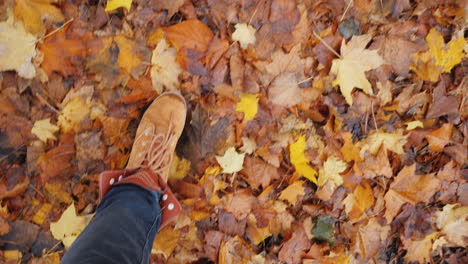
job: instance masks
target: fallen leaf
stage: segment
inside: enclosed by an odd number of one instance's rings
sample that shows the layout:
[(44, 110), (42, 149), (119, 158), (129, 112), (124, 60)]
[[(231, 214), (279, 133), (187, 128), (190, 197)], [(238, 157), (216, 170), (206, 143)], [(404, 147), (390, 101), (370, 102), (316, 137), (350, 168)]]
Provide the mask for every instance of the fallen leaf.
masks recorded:
[(15, 16), (23, 21), (26, 29), (30, 32), (36, 35), (40, 35), (44, 33), (46, 29), (43, 20), (53, 23), (63, 22), (65, 18), (61, 12), (60, 9), (52, 5), (53, 0), (17, 0), (15, 5), (14, 12)]
[(426, 134), (426, 138), (429, 144), (429, 149), (435, 151), (441, 152), (447, 144), (451, 142), (451, 138), (453, 125), (449, 123), (444, 123), (440, 128), (433, 131), (427, 135)]
[(0, 25), (0, 71), (14, 70), (17, 71), (19, 76), (29, 79), (35, 77), (36, 73), (32, 60), (36, 55), (36, 49), (35, 49), (37, 40), (36, 37), (26, 32), (22, 24), (21, 23), (11, 24), (7, 22), (2, 22)]
[(279, 197), (279, 199), (288, 201), (291, 205), (295, 205), (296, 201), (297, 203), (298, 198), (303, 196), (305, 192), (305, 187), (304, 189), (303, 185), (306, 181), (295, 181), (282, 191)]
[(453, 243), (455, 246), (464, 247), (466, 246), (466, 240), (468, 236), (468, 219), (467, 221), (468, 213), (468, 206), (460, 206), (457, 204), (448, 204), (443, 207), (443, 210), (436, 213), (437, 217), (436, 224), (443, 234), (445, 234), (449, 242)]
[(167, 17), (168, 19), (172, 17), (183, 5), (184, 4), (184, 0), (158, 0), (158, 1), (151, 4), (156, 6), (151, 6), (157, 10), (161, 10), (164, 9), (168, 11)]
[(60, 126), (64, 134), (68, 132), (68, 131), (75, 130), (79, 129), (80, 122), (85, 119), (89, 115), (90, 111), (90, 105), (86, 102), (80, 97), (76, 97), (68, 102), (62, 110), (58, 118), (58, 126)]
[(236, 105), (236, 111), (239, 112), (244, 113), (244, 120), (248, 121), (253, 119), (257, 113), (258, 109), (258, 105), (259, 95), (257, 94), (250, 94), (244, 93), (240, 95), (240, 100)]
[(350, 219), (355, 219), (365, 215), (365, 211), (373, 205), (375, 200), (372, 188), (367, 181), (363, 181), (362, 184), (358, 185), (352, 194), (348, 194), (348, 196), (342, 201), (345, 206), (345, 210), (348, 215)]
[(240, 153), (240, 154), (236, 151), (234, 147), (229, 147), (231, 148), (228, 148), (223, 156), (216, 156), (216, 159), (221, 167), (223, 168), (223, 173), (234, 173), (240, 171), (243, 167), (245, 153)]
[(243, 146), (239, 149), (243, 152), (247, 154), (252, 154), (257, 148), (256, 142), (253, 140), (247, 137), (242, 137)]
[(344, 39), (341, 48), (341, 54), (342, 58), (333, 60), (330, 73), (336, 74), (336, 78), (333, 82), (333, 85), (339, 85), (341, 92), (350, 106), (353, 102), (352, 95), (353, 88), (359, 88), (368, 94), (373, 95), (372, 86), (365, 76), (365, 72), (376, 68), (383, 64), (384, 60), (378, 54), (376, 50), (369, 50), (364, 49), (371, 39), (371, 35), (362, 35), (360, 36), (353, 36), (351, 40), (346, 44)]
[(91, 219), (92, 219), (93, 215), (79, 216), (76, 215), (76, 210), (73, 202), (63, 213), (59, 220), (50, 224), (50, 230), (55, 239), (62, 241), (65, 247), (69, 248), (71, 245), (88, 224)]
[(319, 170), (319, 176), (317, 181), (317, 185), (320, 187), (324, 186), (328, 181), (332, 182), (334, 186), (335, 187), (339, 186), (343, 184), (343, 177), (339, 174), (346, 170), (348, 165), (337, 157), (331, 156), (333, 157), (328, 157), (328, 158), (325, 162), (322, 169)]
[(154, 241), (152, 250), (152, 254), (162, 254), (164, 255), (166, 259), (171, 255), (177, 245), (178, 242), (180, 237), (180, 231), (179, 229), (175, 229), (169, 225), (163, 228), (163, 229), (159, 231)]
[(347, 162), (349, 162), (353, 160), (357, 162), (363, 161), (360, 155), (360, 149), (358, 145), (353, 142), (353, 134), (349, 132), (344, 132), (341, 134), (344, 141), (343, 145), (340, 149), (341, 155), (342, 153), (343, 159)]
[(37, 136), (37, 137), (46, 144), (48, 139), (56, 140), (57, 139), (54, 135), (54, 133), (58, 131), (59, 127), (50, 123), (50, 118), (46, 118), (48, 119), (39, 120), (35, 122), (31, 132), (32, 133)]
[(426, 42), (430, 50), (416, 54), (414, 60), (416, 61), (411, 67), (421, 79), (434, 82), (438, 80), (441, 73), (450, 72), (453, 67), (461, 62), (464, 55), (464, 48), (466, 44), (466, 40), (462, 37), (451, 40), (448, 44), (445, 44), (442, 34), (436, 29), (432, 28), (426, 38)]
[(65, 77), (78, 73), (77, 63), (81, 65), (81, 61), (85, 59), (86, 55), (86, 45), (85, 41), (91, 36), (87, 33), (83, 38), (75, 36), (73, 37), (67, 33), (68, 26), (67, 26), (45, 39), (42, 44), (38, 44), (40, 51), (44, 54), (44, 58), (41, 64), (42, 68), (49, 77), (54, 71), (60, 72)]
[[(137, 78), (145, 72), (147, 68), (147, 66), (144, 62), (149, 60), (150, 52), (147, 48), (145, 44), (126, 37), (122, 35), (118, 35), (112, 40), (117, 44), (118, 48), (118, 57), (117, 62), (118, 66), (122, 69), (124, 73), (132, 75), (132, 77)], [(168, 67), (172, 67), (174, 65), (165, 65)]]
[(301, 135), (294, 143), (289, 146), (290, 158), (291, 162), (299, 175), (303, 176), (316, 184), (317, 182), (316, 174), (317, 176), (317, 171), (309, 165), (308, 166), (309, 160), (305, 156), (305, 152), (306, 142), (305, 135)]
[(387, 223), (391, 223), (394, 218), (398, 213), (402, 204), (409, 203), (414, 205), (418, 202), (427, 202), (434, 194), (438, 189), (440, 185), (439, 180), (432, 174), (427, 174), (423, 175), (415, 174), (416, 165), (414, 164), (411, 166), (406, 166), (399, 172), (394, 181), (390, 186), (390, 188), (384, 196), (386, 209), (385, 214), (385, 218), (387, 219)]
[(158, 43), (156, 47), (153, 51), (151, 62), (152, 63), (151, 72), (151, 76), (153, 87), (158, 93), (162, 93), (165, 87), (168, 90), (177, 90), (180, 84), (179, 81), (179, 76), (182, 70), (178, 62), (176, 61), (177, 53), (176, 49), (169, 46), (165, 39), (161, 39)]
[(424, 124), (420, 121), (419, 120), (415, 120), (415, 121), (406, 122), (405, 125), (407, 126), (406, 130), (412, 130), (418, 128), (418, 127), (423, 128), (424, 128)]
[(425, 263), (430, 262), (431, 259), (430, 254), (432, 250), (433, 241), (434, 241), (438, 234), (437, 233), (433, 233), (428, 235), (422, 240), (403, 239), (403, 243), (404, 247), (407, 251), (406, 255), (404, 257), (405, 261), (410, 263), (416, 261), (420, 263)]
[(278, 257), (280, 261), (290, 264), (298, 264), (303, 262), (301, 260), (304, 253), (310, 248), (311, 244), (302, 226), (296, 229), (289, 240), (285, 243), (283, 245), (281, 249), (278, 254)]
[(257, 189), (261, 186), (265, 188), (270, 185), (271, 181), (280, 177), (278, 169), (271, 165), (258, 158), (246, 157), (244, 165), (244, 169), (243, 172), (247, 175), (247, 180), (253, 189)]
[(329, 216), (323, 215), (319, 215), (315, 220), (315, 224), (311, 231), (314, 236), (314, 239), (321, 242), (322, 241), (328, 242), (332, 247), (335, 242), (335, 220)]
[(1, 217), (0, 218), (0, 236), (2, 236), (10, 232), (10, 230), (11, 230), (9, 225), (8, 222)]
[(256, 34), (256, 29), (252, 26), (245, 23), (239, 23), (235, 25), (235, 30), (232, 34), (232, 39), (235, 41), (239, 41), (240, 45), (242, 49), (246, 49), (249, 45), (254, 45), (256, 41), (255, 32)]
[(167, 179), (183, 179), (186, 175), (190, 169), (191, 164), (190, 161), (186, 160), (187, 159), (180, 158), (175, 154), (170, 167), (169, 172), (169, 178)]
[(132, 3), (132, 0), (108, 0), (106, 6), (105, 11), (107, 12), (112, 11), (121, 7), (126, 8), (128, 12), (129, 11), (130, 11)]
[(280, 106), (287, 107), (291, 107), (297, 104), (301, 101), (302, 95), (301, 91), (298, 85), (298, 81), (294, 73), (288, 73), (283, 73), (276, 77), (271, 84), (268, 89), (268, 97), (271, 101), (273, 103)]
[(406, 137), (398, 133), (374, 132), (363, 142), (364, 146), (361, 149), (361, 157), (364, 157), (364, 153), (367, 151), (374, 155), (376, 155), (382, 145), (387, 149), (397, 154), (404, 154), (403, 146), (406, 142)]
[(39, 209), (34, 215), (31, 221), (38, 225), (41, 225), (46, 222), (48, 215), (50, 212), (52, 208), (52, 204), (48, 203), (46, 203), (41, 205), (40, 205)]
[(381, 226), (376, 218), (371, 218), (366, 225), (360, 226), (356, 236), (355, 250), (361, 254), (364, 259), (370, 259), (377, 255), (382, 248), (382, 244), (387, 238), (390, 228), (389, 226)]
[(245, 218), (249, 214), (256, 203), (257, 199), (256, 197), (252, 195), (249, 191), (238, 191), (227, 196), (226, 203), (226, 210), (234, 215), (237, 220), (241, 220)]

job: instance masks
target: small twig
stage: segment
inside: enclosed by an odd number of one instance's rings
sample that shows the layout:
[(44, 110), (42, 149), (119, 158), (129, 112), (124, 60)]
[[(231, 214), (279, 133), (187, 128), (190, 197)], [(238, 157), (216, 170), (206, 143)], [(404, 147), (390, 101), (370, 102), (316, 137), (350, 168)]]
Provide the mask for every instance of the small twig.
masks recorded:
[(258, 10), (258, 2), (256, 6), (256, 7), (250, 19), (249, 20), (248, 24), (251, 25), (251, 23)]
[(313, 33), (324, 45), (326, 47), (333, 53), (334, 53), (337, 57), (342, 58), (340, 54), (339, 54), (330, 46), (313, 30), (312, 31)]
[(38, 41), (41, 41), (52, 35), (56, 33), (62, 29), (67, 25), (73, 21), (74, 21), (74, 18), (71, 18), (59, 27), (52, 31), (47, 34), (41, 38), (38, 39)]
[(353, 2), (353, 0), (350, 0), (344, 12), (339, 21), (341, 22), (344, 18), (350, 7)]
[(305, 79), (298, 82), (297, 85), (299, 85), (303, 83), (307, 82), (314, 78), (312, 75), (311, 77), (309, 77)]
[(375, 130), (378, 130), (377, 124), (376, 120), (373, 106), (373, 101), (371, 104), (371, 108), (373, 120), (374, 122)]
[(234, 172), (231, 178), (231, 183), (230, 181), (231, 186), (232, 186), (235, 179), (237, 175), (237, 172)]
[(60, 112), (53, 106), (44, 98), (38, 93), (36, 92), (35, 94), (38, 99), (43, 103), (47, 105), (51, 110), (58, 114), (60, 114)]
[(30, 187), (41, 196), (44, 197), (45, 197), (45, 195), (35, 187), (31, 184), (27, 185)]

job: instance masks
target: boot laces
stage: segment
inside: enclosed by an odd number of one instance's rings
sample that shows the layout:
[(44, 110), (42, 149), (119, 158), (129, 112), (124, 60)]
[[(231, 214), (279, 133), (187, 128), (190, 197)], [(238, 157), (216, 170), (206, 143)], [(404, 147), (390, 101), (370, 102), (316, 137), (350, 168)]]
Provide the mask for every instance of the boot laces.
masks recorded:
[(148, 148), (144, 158), (140, 166), (142, 168), (147, 168), (153, 171), (154, 173), (163, 177), (163, 174), (166, 173), (172, 162), (173, 158), (173, 154), (171, 150), (175, 142), (172, 140), (175, 135), (173, 126), (171, 121), (169, 124), (168, 129), (166, 133), (160, 133), (156, 134), (154, 125), (150, 123), (150, 127), (146, 128), (144, 133), (143, 133), (134, 141), (139, 142), (143, 136), (151, 136), (151, 143)]

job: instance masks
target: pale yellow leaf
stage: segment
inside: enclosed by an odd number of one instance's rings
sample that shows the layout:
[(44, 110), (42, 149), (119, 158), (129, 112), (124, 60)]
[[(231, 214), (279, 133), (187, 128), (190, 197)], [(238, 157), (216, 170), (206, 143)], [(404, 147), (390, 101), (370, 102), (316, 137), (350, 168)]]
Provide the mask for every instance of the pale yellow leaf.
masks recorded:
[(174, 157), (170, 167), (169, 174), (169, 179), (180, 179), (184, 178), (187, 173), (190, 169), (191, 163), (190, 161), (183, 158), (179, 158), (175, 153)]
[(242, 137), (243, 146), (239, 149), (243, 152), (247, 154), (252, 154), (257, 148), (257, 146), (255, 140), (253, 140), (247, 137)]
[(403, 146), (406, 142), (406, 137), (398, 133), (374, 132), (365, 140), (364, 145), (361, 150), (361, 157), (365, 157), (364, 156), (365, 151), (367, 151), (374, 155), (378, 152), (381, 146), (383, 145), (389, 150), (397, 154), (403, 154), (404, 150), (403, 151)]
[(58, 118), (58, 124), (62, 129), (64, 133), (65, 133), (71, 130), (75, 130), (79, 128), (80, 122), (84, 120), (88, 116), (90, 112), (90, 105), (86, 102), (80, 97), (75, 97), (65, 105), (60, 114)]
[(325, 162), (322, 169), (319, 170), (319, 175), (317, 183), (318, 186), (324, 186), (328, 181), (332, 182), (335, 187), (339, 186), (343, 184), (343, 179), (341, 175), (339, 174), (345, 171), (347, 167), (347, 163), (334, 156), (330, 156)]
[(15, 25), (3, 21), (0, 25), (0, 71), (14, 70), (17, 71), (19, 76), (30, 79), (36, 76), (36, 72), (31, 60), (35, 57), (36, 53), (35, 49), (37, 40), (36, 37), (26, 32), (22, 24), (17, 22)]
[(50, 118), (46, 118), (48, 119), (39, 120), (35, 122), (31, 132), (32, 133), (37, 136), (37, 137), (46, 144), (48, 139), (56, 140), (56, 138), (53, 134), (58, 131), (59, 127), (50, 123)]
[(176, 60), (177, 56), (177, 52), (175, 48), (169, 47), (169, 46), (165, 39), (161, 39), (158, 43), (156, 47), (153, 51), (152, 59), (151, 76), (153, 87), (158, 93), (162, 93), (165, 87), (168, 90), (177, 90), (179, 86), (179, 81), (178, 77), (182, 71), (182, 68)]
[(333, 60), (330, 72), (336, 75), (336, 79), (334, 80), (333, 85), (339, 85), (341, 92), (350, 106), (353, 102), (352, 95), (353, 88), (359, 88), (368, 94), (373, 95), (372, 86), (365, 76), (365, 72), (376, 68), (383, 64), (384, 60), (378, 55), (377, 50), (369, 50), (364, 49), (371, 39), (371, 35), (363, 35), (359, 36), (355, 36), (346, 44), (344, 39), (341, 48), (341, 58)]
[(54, 238), (63, 242), (64, 246), (68, 249), (78, 236), (84, 229), (92, 218), (94, 215), (78, 216), (76, 215), (74, 203), (72, 203), (63, 213), (59, 220), (50, 224), (50, 230)]
[(408, 127), (406, 129), (408, 130), (412, 130), (419, 127), (424, 128), (424, 126), (422, 122), (418, 120), (413, 121), (407, 122), (404, 124)]
[(450, 242), (457, 246), (463, 247), (467, 247), (466, 241), (468, 238), (468, 206), (460, 206), (457, 204), (446, 204), (441, 212), (437, 212), (437, 219), (436, 221), (437, 225), (446, 236), (449, 242)]
[(250, 44), (254, 45), (256, 41), (255, 32), (256, 34), (256, 29), (252, 26), (245, 23), (240, 23), (235, 25), (235, 30), (232, 35), (232, 39), (235, 41), (239, 41), (240, 45), (242, 49), (246, 49)]
[(248, 121), (253, 119), (257, 113), (258, 109), (258, 104), (259, 96), (258, 94), (254, 94), (242, 93), (240, 97), (241, 100), (236, 104), (236, 111), (239, 112), (244, 113), (244, 120)]
[(223, 170), (223, 173), (234, 173), (239, 171), (243, 168), (243, 164), (245, 155), (245, 153), (237, 153), (237, 152), (234, 147), (230, 147), (230, 148), (226, 150), (225, 154), (222, 156), (216, 156), (216, 159)]

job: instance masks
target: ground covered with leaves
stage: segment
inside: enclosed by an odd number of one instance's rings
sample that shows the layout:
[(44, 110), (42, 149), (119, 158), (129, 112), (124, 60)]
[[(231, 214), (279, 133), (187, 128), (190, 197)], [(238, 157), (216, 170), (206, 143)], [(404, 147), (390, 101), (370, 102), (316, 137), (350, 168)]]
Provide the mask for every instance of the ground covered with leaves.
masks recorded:
[(184, 208), (177, 222), (161, 230), (153, 248), (152, 262), (158, 263), (467, 263), (468, 210), (467, 155), (468, 137), (466, 17), (464, 0), (242, 0), (111, 0), (107, 1), (75, 0), (0, 0), (0, 263), (58, 263), (62, 255), (88, 222), (98, 203), (98, 174), (104, 170), (124, 168), (141, 115), (157, 95), (168, 90), (179, 90), (189, 104), (188, 120), (172, 166), (169, 183)]

